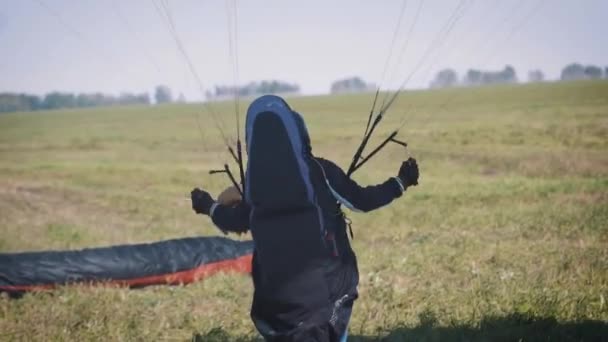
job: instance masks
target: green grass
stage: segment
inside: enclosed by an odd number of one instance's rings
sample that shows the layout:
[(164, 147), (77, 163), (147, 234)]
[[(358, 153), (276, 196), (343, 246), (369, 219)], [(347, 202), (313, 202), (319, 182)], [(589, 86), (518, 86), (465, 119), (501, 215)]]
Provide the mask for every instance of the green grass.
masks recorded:
[[(361, 270), (360, 294), (349, 330), (354, 340), (415, 340), (436, 341), (599, 340), (608, 335), (608, 82), (576, 82), (405, 93), (387, 115), (372, 145), (406, 120), (399, 136), (411, 146), (407, 150), (392, 144), (354, 176), (362, 184), (381, 182), (397, 172), (400, 162), (410, 154), (418, 159), (421, 172), (420, 185), (389, 206), (368, 214), (353, 214), (354, 244)], [(0, 252), (75, 248), (155, 241), (163, 239), (218, 234), (208, 220), (193, 214), (187, 194), (196, 185), (217, 193), (230, 183), (221, 176), (208, 176), (207, 171), (229, 161), (211, 115), (196, 104), (8, 114), (0, 116)], [(253, 340), (257, 336), (249, 319), (252, 285), (246, 276), (220, 275), (186, 287), (159, 287), (136, 290), (106, 288), (66, 287), (50, 293), (29, 294), (18, 300), (0, 298), (0, 340), (230, 340)], [(371, 94), (290, 99), (291, 106), (306, 116), (315, 152), (346, 168), (363, 132), (372, 98)], [(216, 117), (231, 138), (236, 134), (231, 103), (215, 104)], [(202, 138), (195, 121), (198, 114), (202, 129)]]

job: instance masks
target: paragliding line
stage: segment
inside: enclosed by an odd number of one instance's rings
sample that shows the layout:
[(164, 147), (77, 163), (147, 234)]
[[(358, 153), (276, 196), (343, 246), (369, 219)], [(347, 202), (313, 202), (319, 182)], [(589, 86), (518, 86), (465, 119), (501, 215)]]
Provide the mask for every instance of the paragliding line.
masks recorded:
[(394, 32), (392, 38), (390, 46), (389, 53), (385, 62), (380, 82), (375, 93), (373, 102), (370, 110), (364, 136), (368, 131), (375, 108), (381, 87), (386, 77), (386, 73), (392, 57), (396, 39), (398, 35), (401, 24), (405, 11), (407, 7), (407, 0), (404, 0), (401, 9)]
[(404, 147), (407, 147), (407, 143), (399, 140), (395, 139), (398, 133), (398, 130), (395, 130), (381, 143), (368, 155), (359, 162), (354, 168), (352, 172), (354, 173), (355, 171), (361, 167), (367, 162), (376, 154), (390, 142), (391, 142), (395, 143)]
[[(456, 24), (462, 17), (467, 9), (464, 5), (467, 4), (465, 0), (460, 1), (442, 28), (438, 33), (426, 50), (423, 57), (414, 69), (400, 86), (398, 90), (392, 95), (387, 103), (382, 105), (379, 112), (373, 122), (369, 130), (366, 129), (366, 133), (353, 158), (347, 172), (348, 178), (358, 169), (362, 166), (361, 157), (366, 146), (375, 129), (383, 118), (385, 114), (395, 101), (411, 78), (423, 64), (426, 58), (436, 49), (443, 44), (443, 42), (450, 33)], [(366, 162), (374, 155), (382, 149), (387, 143), (391, 141), (391, 137), (389, 137), (364, 159)], [(373, 114), (371, 112), (367, 122), (369, 122)], [(396, 135), (398, 131), (392, 132)], [(374, 105), (376, 100), (375, 98)]]
[(241, 188), (236, 180), (233, 175), (228, 165), (229, 164), (225, 164), (223, 170), (213, 170), (209, 171), (209, 174), (211, 174), (226, 173), (230, 180), (242, 197), (243, 193)]

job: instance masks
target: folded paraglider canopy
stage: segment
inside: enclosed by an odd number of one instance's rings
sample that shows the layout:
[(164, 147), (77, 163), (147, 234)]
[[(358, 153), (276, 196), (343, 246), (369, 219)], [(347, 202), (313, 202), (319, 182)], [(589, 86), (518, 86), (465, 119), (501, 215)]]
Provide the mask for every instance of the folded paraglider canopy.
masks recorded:
[(20, 292), (53, 288), (58, 285), (81, 283), (106, 284), (131, 287), (139, 287), (164, 284), (168, 285), (187, 284), (204, 278), (221, 271), (234, 271), (240, 273), (250, 273), (253, 248), (253, 241), (237, 241), (221, 237), (200, 237), (169, 240), (155, 243), (128, 245), (70, 251), (52, 251), (4, 254), (0, 254), (0, 292)]

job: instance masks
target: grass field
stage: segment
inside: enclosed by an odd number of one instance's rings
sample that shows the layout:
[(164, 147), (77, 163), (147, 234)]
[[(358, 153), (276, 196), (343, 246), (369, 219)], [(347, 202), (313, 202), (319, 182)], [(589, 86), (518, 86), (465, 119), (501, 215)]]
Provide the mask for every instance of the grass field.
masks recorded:
[[(360, 295), (349, 330), (353, 340), (495, 341), (546, 340), (597, 341), (608, 338), (608, 82), (577, 82), (405, 93), (378, 129), (378, 139), (407, 119), (400, 137), (411, 145), (408, 151), (392, 145), (354, 176), (361, 183), (376, 183), (396, 174), (401, 160), (410, 154), (418, 159), (421, 172), (420, 184), (392, 205), (368, 214), (351, 214), (361, 274)], [(229, 160), (211, 116), (195, 104), (8, 114), (0, 116), (0, 252), (77, 248), (154, 241), (171, 238), (218, 234), (207, 219), (193, 214), (187, 194), (196, 185), (216, 193), (229, 184), (223, 176), (208, 176), (207, 171)], [(220, 275), (186, 287), (157, 287), (140, 290), (65, 287), (51, 293), (31, 294), (17, 300), (0, 297), (0, 340), (190, 340), (249, 340), (257, 338), (248, 316), (253, 286), (246, 276)], [(307, 119), (315, 153), (347, 166), (363, 132), (372, 97), (368, 95), (293, 98), (289, 103)], [(233, 104), (214, 105), (229, 136), (235, 136)], [(196, 126), (196, 112), (201, 121), (203, 137)]]

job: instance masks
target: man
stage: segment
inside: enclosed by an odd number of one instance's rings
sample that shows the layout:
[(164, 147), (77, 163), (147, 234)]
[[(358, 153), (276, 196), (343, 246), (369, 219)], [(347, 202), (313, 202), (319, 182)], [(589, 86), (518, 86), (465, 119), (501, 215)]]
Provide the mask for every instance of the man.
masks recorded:
[(378, 185), (361, 187), (347, 176), (340, 168), (330, 161), (313, 156), (306, 126), (301, 116), (290, 108), (284, 100), (276, 96), (262, 96), (254, 101), (248, 109), (246, 121), (246, 136), (248, 159), (244, 188), (245, 200), (235, 203), (233, 190), (224, 192), (221, 199), (226, 203), (232, 198), (232, 204), (222, 204), (213, 200), (209, 193), (197, 188), (192, 191), (192, 206), (195, 213), (209, 215), (214, 223), (223, 231), (242, 233), (250, 230), (255, 244), (252, 269), (254, 289), (251, 317), (258, 331), (269, 341), (346, 341), (346, 332), (354, 301), (357, 297), (358, 273), (356, 257), (349, 243), (345, 218), (341, 210), (342, 205), (356, 211), (368, 212), (386, 205), (398, 197), (411, 186), (417, 185), (419, 173), (415, 158), (402, 163), (397, 175)]

